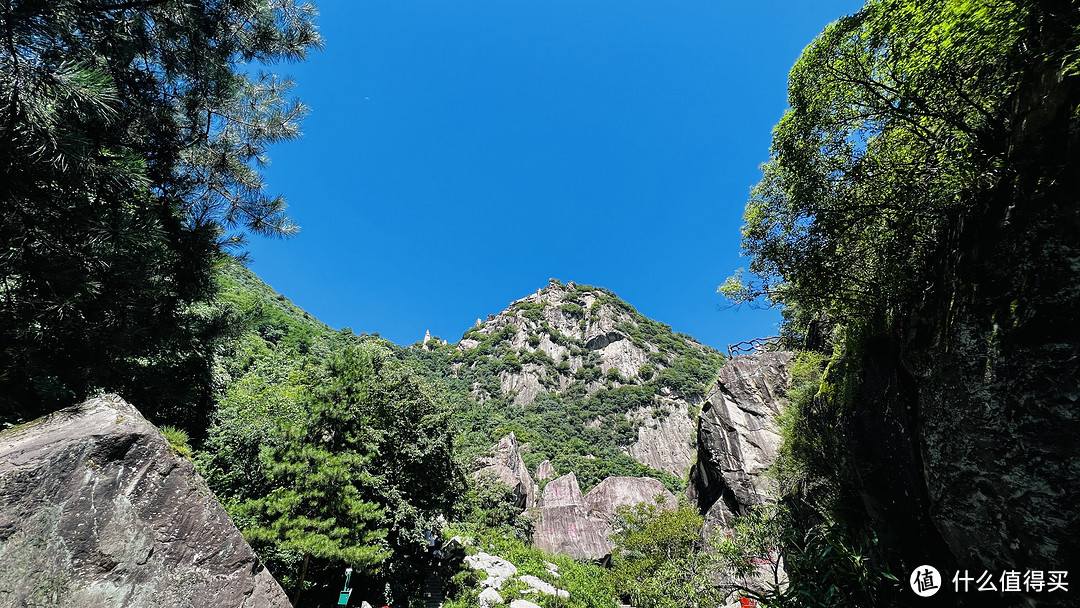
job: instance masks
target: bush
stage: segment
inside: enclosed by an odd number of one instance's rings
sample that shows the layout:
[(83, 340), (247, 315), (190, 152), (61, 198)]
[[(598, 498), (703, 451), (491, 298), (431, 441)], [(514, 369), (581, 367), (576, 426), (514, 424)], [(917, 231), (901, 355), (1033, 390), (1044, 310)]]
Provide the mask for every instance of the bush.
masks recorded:
[(182, 457), (190, 459), (192, 456), (192, 451), (189, 442), (189, 436), (185, 431), (171, 426), (165, 426), (160, 429), (161, 434), (165, 437), (173, 451)]
[(570, 302), (560, 305), (558, 308), (568, 316), (572, 318), (582, 318), (584, 315), (584, 310), (580, 304)]

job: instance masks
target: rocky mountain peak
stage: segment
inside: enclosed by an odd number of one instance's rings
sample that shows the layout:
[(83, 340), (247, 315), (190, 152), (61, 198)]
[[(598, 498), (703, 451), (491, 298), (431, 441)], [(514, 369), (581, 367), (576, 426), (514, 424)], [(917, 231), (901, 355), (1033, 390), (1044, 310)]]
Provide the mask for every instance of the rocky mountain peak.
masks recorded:
[[(621, 415), (623, 434), (632, 433), (625, 441), (625, 452), (644, 465), (684, 478), (692, 460), (695, 426), (693, 419), (723, 359), (718, 353), (686, 335), (673, 332), (669, 326), (647, 318), (607, 289), (551, 279), (548, 285), (527, 296), (511, 302), (506, 309), (465, 332), (450, 357), (456, 374), (465, 380), (478, 402), (499, 399), (513, 406), (528, 406), (544, 395), (565, 401), (595, 398), (608, 401), (599, 409)], [(602, 424), (600, 415), (585, 424)]]

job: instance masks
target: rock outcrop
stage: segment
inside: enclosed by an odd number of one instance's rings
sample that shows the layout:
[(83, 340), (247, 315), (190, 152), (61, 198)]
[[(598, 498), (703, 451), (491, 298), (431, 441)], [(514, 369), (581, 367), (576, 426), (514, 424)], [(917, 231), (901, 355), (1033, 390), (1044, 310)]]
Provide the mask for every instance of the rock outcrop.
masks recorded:
[(601, 521), (589, 517), (585, 507), (585, 502), (575, 475), (570, 473), (549, 482), (545, 487), (533, 535), (533, 546), (552, 554), (561, 553), (577, 559), (599, 559), (609, 554), (612, 547), (606, 536), (607, 530)]
[(549, 460), (544, 460), (537, 466), (535, 479), (538, 481), (550, 479), (556, 477), (553, 466)]
[(493, 448), (493, 455), (480, 461), (485, 466), (475, 473), (476, 478), (489, 477), (512, 488), (516, 498), (516, 504), (519, 508), (526, 509), (535, 506), (537, 489), (535, 484), (521, 456), (521, 450), (513, 431), (500, 440)]
[(610, 539), (616, 509), (621, 506), (633, 506), (641, 503), (656, 504), (661, 508), (676, 508), (676, 499), (659, 481), (651, 478), (611, 477), (605, 479), (588, 493), (583, 495), (575, 475), (571, 472), (548, 483), (541, 499), (533, 540), (535, 546), (550, 553), (562, 553), (578, 559), (602, 559), (610, 554), (615, 545)]
[(116, 396), (104, 396), (0, 434), (0, 605), (70, 608), (233, 607), (289, 607), (285, 593), (259, 561), (189, 461), (176, 455), (164, 437), (131, 406)]
[(510, 562), (500, 557), (483, 552), (479, 552), (473, 555), (466, 556), (463, 561), (471, 569), (485, 572), (487, 577), (482, 583), (485, 587), (497, 590), (502, 588), (506, 581), (518, 574), (517, 568)]
[[(547, 287), (514, 302), (499, 315), (489, 315), (485, 322), (467, 332), (456, 347), (464, 355), (477, 348), (483, 354), (454, 369), (458, 374), (470, 379), (473, 393), (480, 402), (499, 395), (516, 405), (529, 405), (542, 393), (592, 396), (604, 390), (651, 385), (657, 390), (647, 403), (633, 403), (620, 414), (638, 430), (636, 440), (622, 448), (627, 455), (652, 468), (684, 478), (693, 461), (695, 424), (692, 413), (697, 411), (709, 380), (680, 388), (664, 374), (665, 368), (682, 366), (687, 358), (695, 359), (693, 367), (704, 367), (706, 377), (721, 364), (719, 353), (661, 323), (649, 320), (606, 289), (561, 283), (553, 278)], [(498, 385), (470, 375), (470, 367), (498, 358)]]
[(691, 475), (691, 491), (705, 515), (707, 530), (717, 525), (726, 525), (732, 516), (739, 514), (749, 507), (765, 504), (773, 500), (771, 480), (762, 474), (774, 463), (781, 437), (775, 420), (783, 404), (782, 395), (790, 384), (790, 366), (794, 355), (789, 352), (762, 352), (737, 357), (729, 361), (721, 370), (716, 384), (710, 389), (698, 423), (698, 463)]
[(639, 477), (607, 477), (582, 497), (588, 513), (591, 517), (609, 523), (615, 520), (617, 508), (625, 506), (633, 506), (644, 503), (667, 509), (675, 509), (678, 505), (675, 497), (658, 479)]

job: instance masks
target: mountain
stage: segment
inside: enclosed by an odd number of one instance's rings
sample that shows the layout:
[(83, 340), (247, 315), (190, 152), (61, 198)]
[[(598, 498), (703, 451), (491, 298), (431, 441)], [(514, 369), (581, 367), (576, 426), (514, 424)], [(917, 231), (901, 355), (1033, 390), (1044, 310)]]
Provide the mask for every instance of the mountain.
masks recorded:
[(511, 302), (508, 308), (469, 329), (456, 344), (445, 344), (435, 337), (413, 347), (447, 362), (450, 375), (469, 391), (475, 402), (463, 415), (465, 443), (486, 449), (510, 430), (530, 446), (524, 458), (532, 471), (544, 460), (551, 460), (557, 476), (574, 471), (587, 489), (609, 475), (648, 475), (664, 479), (675, 490), (683, 485), (696, 452), (695, 419), (706, 394), (725, 358), (718, 352), (660, 322), (648, 319), (607, 289), (554, 280), (534, 294)]
[[(662, 480), (673, 491), (682, 491), (696, 454), (696, 416), (725, 358), (718, 351), (643, 315), (608, 289), (555, 280), (467, 330), (455, 344), (431, 337), (406, 348), (386, 344), (398, 358), (408, 361), (417, 373), (445, 385), (458, 402), (459, 450), (466, 461), (476, 462), (503, 436), (514, 431), (524, 445), (523, 458), (531, 472), (547, 459), (556, 477), (574, 471), (585, 491), (609, 476), (650, 476)], [(267, 382), (266, 378), (283, 377), (295, 366), (296, 354), (327, 353), (349, 343), (379, 338), (334, 331), (276, 292), (245, 267), (233, 263), (220, 272), (221, 301), (228, 304), (244, 328), (220, 358), (217, 372), (227, 401), (276, 403), (278, 410), (294, 408), (285, 380)]]

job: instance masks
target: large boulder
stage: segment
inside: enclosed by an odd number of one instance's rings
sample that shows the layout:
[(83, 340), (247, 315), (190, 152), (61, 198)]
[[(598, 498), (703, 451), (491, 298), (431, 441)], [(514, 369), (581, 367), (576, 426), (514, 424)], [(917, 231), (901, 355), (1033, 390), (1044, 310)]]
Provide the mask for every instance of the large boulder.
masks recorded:
[(235, 607), (289, 607), (284, 591), (265, 569), (189, 461), (176, 455), (164, 437), (131, 406), (116, 396), (103, 396), (0, 434), (0, 605), (68, 608)]
[(559, 553), (578, 559), (601, 559), (610, 554), (613, 547), (607, 537), (608, 527), (600, 520), (589, 517), (576, 476), (572, 472), (549, 482), (545, 487), (533, 536), (533, 546), (552, 554)]
[(699, 419), (698, 434), (698, 462), (691, 475), (691, 493), (706, 514), (706, 526), (710, 529), (718, 525), (726, 526), (732, 517), (749, 508), (773, 502), (773, 491), (771, 480), (763, 474), (774, 464), (781, 439), (776, 419), (785, 402), (783, 396), (790, 384), (790, 367), (795, 354), (781, 351), (743, 355), (730, 360), (721, 370), (717, 381), (709, 391)]
[(591, 517), (610, 523), (614, 521), (617, 508), (625, 506), (633, 506), (644, 503), (657, 506), (663, 509), (674, 509), (678, 506), (676, 498), (658, 479), (641, 477), (607, 477), (582, 497), (587, 511)]
[(578, 559), (605, 559), (615, 546), (610, 538), (616, 509), (621, 506), (633, 506), (640, 503), (659, 504), (661, 508), (676, 508), (676, 499), (660, 481), (651, 478), (611, 477), (605, 479), (584, 496), (573, 472), (548, 482), (539, 503), (538, 516), (533, 536), (534, 546), (550, 553), (562, 553)]
[(466, 556), (463, 561), (471, 569), (486, 572), (487, 578), (482, 582), (485, 587), (496, 589), (501, 589), (504, 583), (510, 578), (518, 574), (516, 566), (503, 558), (483, 552), (479, 552), (473, 555)]
[(491, 478), (510, 487), (514, 490), (517, 506), (523, 509), (532, 508), (536, 503), (536, 486), (521, 456), (521, 449), (513, 432), (505, 436), (494, 446), (492, 455), (481, 460), (483, 467), (474, 474), (478, 478)]

